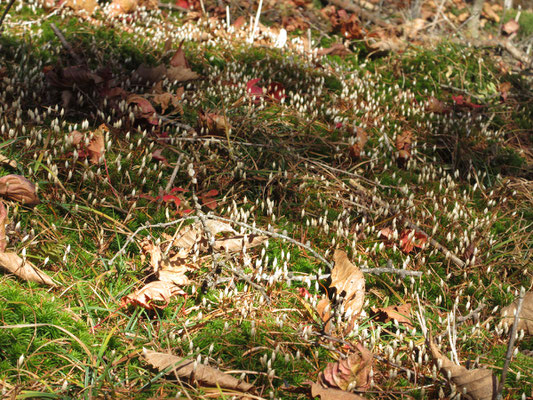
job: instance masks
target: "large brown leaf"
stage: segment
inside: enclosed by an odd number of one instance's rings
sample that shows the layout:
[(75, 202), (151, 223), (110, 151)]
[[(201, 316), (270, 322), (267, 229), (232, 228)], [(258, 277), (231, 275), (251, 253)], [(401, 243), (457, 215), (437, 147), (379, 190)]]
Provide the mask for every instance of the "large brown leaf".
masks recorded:
[(8, 199), (16, 201), (26, 205), (35, 205), (39, 203), (35, 185), (23, 176), (11, 174), (0, 178), (0, 194)]
[(313, 398), (319, 396), (321, 400), (365, 400), (365, 398), (358, 395), (354, 393), (348, 392), (342, 390), (324, 387), (320, 384), (316, 383), (312, 383), (311, 388), (311, 394)]
[(430, 350), (437, 366), (440, 366), (440, 370), (446, 378), (457, 386), (457, 393), (465, 393), (466, 398), (474, 400), (491, 400), (493, 397), (493, 381), (495, 378), (491, 370), (481, 368), (469, 370), (453, 362), (440, 352), (434, 342), (431, 339), (428, 341)]
[(371, 352), (365, 348), (361, 343), (356, 344), (356, 351), (346, 358), (334, 363), (328, 363), (324, 371), (319, 376), (319, 380), (324, 384), (330, 387), (337, 388), (344, 390), (357, 388), (364, 389), (368, 388), (370, 383), (369, 378), (373, 360), (373, 356)]
[(410, 316), (411, 314), (411, 303), (405, 303), (401, 305), (394, 305), (386, 307), (376, 308), (372, 307), (371, 310), (372, 311), (371, 315), (376, 317), (376, 320), (384, 322), (389, 322), (395, 320), (399, 323), (411, 329), (412, 328), (412, 324)]
[(147, 362), (155, 368), (161, 371), (173, 366), (173, 369), (168, 373), (177, 375), (181, 378), (191, 379), (199, 382), (207, 386), (226, 388), (245, 392), (250, 390), (254, 387), (250, 384), (239, 380), (230, 375), (223, 372), (215, 368), (201, 364), (189, 359), (184, 359), (175, 355), (148, 350), (144, 350), (144, 355)]
[(365, 280), (362, 271), (348, 260), (347, 254), (341, 250), (335, 250), (334, 257), (334, 266), (331, 275), (331, 287), (336, 287), (337, 295), (344, 296), (344, 305), (345, 311), (353, 316), (358, 315), (363, 308), (365, 296)]
[[(517, 331), (524, 330), (528, 335), (533, 335), (533, 292), (526, 292), (525, 297), (524, 297), (520, 314), (517, 326)], [(514, 318), (516, 311), (518, 303), (518, 298), (512, 303), (506, 307), (501, 310), (501, 314), (503, 318), (502, 322), (510, 327), (514, 324)]]
[(15, 253), (2, 253), (0, 255), (0, 266), (12, 273), (25, 280), (47, 285), (54, 287), (58, 285), (54, 282), (50, 277), (27, 260), (25, 261)]
[(180, 287), (171, 282), (159, 281), (155, 281), (149, 283), (142, 288), (129, 295), (122, 298), (122, 304), (125, 306), (131, 304), (140, 306), (151, 310), (157, 308), (165, 308), (168, 304), (171, 298), (180, 294), (184, 295), (185, 293)]

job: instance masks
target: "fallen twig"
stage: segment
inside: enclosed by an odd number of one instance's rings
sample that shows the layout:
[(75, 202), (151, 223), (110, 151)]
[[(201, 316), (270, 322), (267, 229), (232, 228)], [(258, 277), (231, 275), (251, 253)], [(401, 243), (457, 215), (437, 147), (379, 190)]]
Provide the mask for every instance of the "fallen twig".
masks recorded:
[(70, 44), (59, 29), (54, 23), (50, 23), (50, 26), (54, 32), (61, 42), (63, 46), (71, 55), (78, 64), (83, 64), (83, 60), (75, 53), (71, 45)]
[(13, 4), (14, 4), (15, 0), (10, 0), (10, 1), (7, 5), (5, 10), (0, 18), (0, 35), (2, 31), (2, 25), (4, 20)]

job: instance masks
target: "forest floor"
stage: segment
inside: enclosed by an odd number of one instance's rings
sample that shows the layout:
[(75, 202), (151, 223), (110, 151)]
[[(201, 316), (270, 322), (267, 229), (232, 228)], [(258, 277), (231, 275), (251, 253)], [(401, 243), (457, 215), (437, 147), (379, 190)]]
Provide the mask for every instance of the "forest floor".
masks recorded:
[[(16, 1), (3, 23), (0, 44), (0, 261), (0, 389), (2, 398), (27, 398), (332, 399), (467, 398), (496, 399), (501, 386), (503, 398), (533, 398), (533, 301), (532, 236), (533, 212), (533, 108), (532, 76), (533, 9), (504, 9), (496, 2), (486, 2), (477, 38), (469, 36), (469, 5), (460, 0), (414, 3), (345, 2), (265, 1), (255, 30), (258, 3), (179, 0), (173, 5), (119, 1), (93, 8), (90, 2)], [(518, 319), (508, 307), (511, 303), (522, 309)]]

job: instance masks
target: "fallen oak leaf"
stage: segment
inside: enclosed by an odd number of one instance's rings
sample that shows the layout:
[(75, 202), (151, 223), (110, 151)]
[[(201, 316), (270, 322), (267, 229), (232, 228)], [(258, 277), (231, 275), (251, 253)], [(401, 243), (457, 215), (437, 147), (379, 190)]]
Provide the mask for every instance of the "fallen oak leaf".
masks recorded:
[(337, 388), (344, 390), (350, 390), (354, 388), (365, 389), (369, 387), (370, 383), (370, 372), (373, 362), (373, 354), (360, 343), (357, 343), (355, 347), (357, 350), (346, 358), (334, 363), (329, 363), (321, 374), (319, 374), (319, 381), (326, 386)]
[(375, 316), (376, 320), (384, 322), (389, 322), (394, 320), (410, 329), (412, 328), (412, 323), (410, 318), (411, 312), (411, 304), (405, 303), (400, 305), (396, 305), (380, 308), (371, 307), (371, 316)]
[(411, 131), (405, 129), (401, 134), (396, 137), (396, 147), (398, 151), (398, 161), (401, 166), (405, 165), (411, 157), (411, 153), (412, 135)]
[(138, 107), (138, 111), (136, 117), (139, 118), (143, 118), (147, 120), (150, 124), (154, 125), (158, 125), (160, 123), (156, 117), (156, 111), (150, 102), (145, 98), (137, 94), (132, 94), (128, 96), (127, 101), (128, 104), (136, 104)]
[(10, 200), (16, 201), (26, 205), (32, 206), (40, 203), (36, 191), (36, 186), (31, 181), (20, 175), (10, 174), (0, 178), (0, 195)]
[(143, 307), (149, 310), (152, 310), (156, 308), (164, 308), (168, 305), (171, 298), (178, 295), (185, 295), (186, 293), (178, 286), (171, 282), (159, 281), (153, 281), (133, 293), (122, 298), (122, 303), (123, 307), (131, 304)]
[(365, 398), (354, 393), (349, 392), (338, 389), (330, 388), (325, 387), (318, 383), (311, 383), (311, 396), (314, 398), (318, 396), (322, 400), (365, 400)]
[(217, 251), (231, 252), (235, 252), (242, 251), (245, 247), (248, 249), (259, 245), (269, 238), (262, 235), (248, 234), (250, 235), (241, 235), (230, 237), (223, 239), (215, 240), (213, 245), (213, 249)]
[(362, 129), (358, 128), (356, 128), (357, 132), (356, 136), (356, 140), (354, 144), (353, 145), (349, 147), (349, 153), (350, 157), (354, 159), (358, 159), (359, 158), (364, 147), (368, 140), (368, 136), (366, 132)]
[(464, 393), (466, 398), (474, 400), (492, 400), (493, 396), (493, 385), (496, 378), (490, 370), (484, 368), (480, 368), (469, 370), (453, 362), (441, 353), (435, 343), (429, 337), (428, 345), (436, 365), (447, 379), (457, 386), (457, 393)]
[(406, 254), (412, 252), (414, 248), (422, 249), (427, 242), (428, 238), (426, 235), (420, 232), (409, 229), (407, 229), (401, 232), (400, 239), (400, 247), (402, 251)]
[(0, 266), (17, 276), (25, 280), (47, 285), (52, 287), (56, 287), (56, 284), (47, 274), (40, 270), (27, 260), (24, 260), (15, 253), (6, 253), (2, 252), (0, 255)]
[[(517, 325), (517, 331), (524, 330), (528, 334), (533, 336), (533, 292), (530, 291), (525, 294), (523, 301), (522, 306)], [(503, 324), (507, 324), (509, 327), (513, 325), (516, 311), (518, 306), (518, 298), (512, 303), (506, 307), (501, 310), (502, 322)]]
[(335, 250), (334, 257), (334, 266), (331, 273), (331, 287), (334, 287), (338, 296), (344, 296), (343, 302), (347, 315), (355, 317), (361, 312), (364, 304), (365, 292), (365, 280), (362, 271), (350, 262), (345, 252), (341, 250)]
[(181, 378), (191, 379), (192, 378), (202, 384), (207, 386), (218, 387), (246, 392), (253, 389), (252, 385), (246, 382), (240, 380), (215, 368), (198, 363), (190, 359), (186, 359), (170, 354), (143, 349), (143, 353), (146, 360), (151, 366), (162, 372), (172, 367), (172, 369), (168, 372), (176, 375)]

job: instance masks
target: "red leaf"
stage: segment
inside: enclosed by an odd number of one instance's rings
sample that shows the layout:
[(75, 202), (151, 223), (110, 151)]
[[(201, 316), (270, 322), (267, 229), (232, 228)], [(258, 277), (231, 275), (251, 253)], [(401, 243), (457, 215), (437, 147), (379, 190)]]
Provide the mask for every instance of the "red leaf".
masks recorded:
[(247, 82), (246, 87), (247, 85), (247, 92), (255, 103), (258, 103), (263, 95), (263, 89), (255, 84), (261, 79), (257, 78), (251, 80)]
[(165, 202), (169, 202), (174, 201), (175, 204), (177, 208), (178, 208), (181, 202), (181, 200), (176, 196), (169, 194), (165, 194), (164, 196), (163, 194), (162, 200)]
[(411, 252), (415, 248), (422, 248), (427, 241), (428, 240), (427, 236), (420, 232), (415, 231), (414, 236), (412, 236), (412, 229), (406, 229), (401, 233), (400, 240), (400, 247), (403, 252), (407, 254)]
[(190, 3), (186, 0), (176, 0), (175, 4), (180, 7), (187, 9), (192, 9), (192, 7)]
[(267, 95), (275, 100), (279, 102), (286, 97), (285, 90), (285, 88), (283, 84), (279, 82), (273, 82), (271, 83), (270, 83), (267, 89)]

